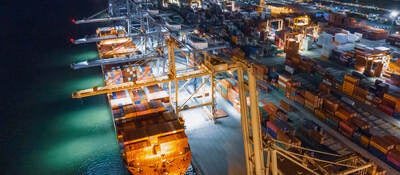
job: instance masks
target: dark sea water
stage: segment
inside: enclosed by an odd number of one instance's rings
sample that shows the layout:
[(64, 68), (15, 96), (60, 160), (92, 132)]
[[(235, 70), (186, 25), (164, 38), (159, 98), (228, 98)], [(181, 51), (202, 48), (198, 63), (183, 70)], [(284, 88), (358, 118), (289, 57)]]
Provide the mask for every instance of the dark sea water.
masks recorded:
[(69, 64), (85, 58), (95, 58), (97, 55), (94, 44), (75, 46), (68, 43), (68, 37), (80, 36), (95, 32), (93, 26), (77, 26), (70, 24), (71, 17), (86, 17), (105, 8), (107, 1), (101, 0), (84, 0), (55, 1), (46, 0), (42, 1), (0, 1), (1, 20), (0, 31), (1, 66), (0, 73), (1, 90), (0, 117), (0, 174), (58, 174), (127, 174), (118, 152), (118, 147), (109, 109), (104, 96), (91, 97), (83, 100), (71, 99), (71, 93), (76, 90), (102, 84), (101, 72), (99, 68), (74, 71), (69, 68)]
[[(92, 97), (81, 100), (71, 99), (71, 93), (76, 90), (103, 84), (100, 68), (80, 70), (76, 71), (69, 68), (70, 63), (89, 58), (95, 58), (97, 55), (94, 44), (75, 46), (68, 43), (68, 37), (94, 33), (94, 26), (75, 26), (70, 23), (71, 17), (86, 17), (105, 8), (107, 1), (103, 0), (80, 0), (58, 1), (42, 0), (44, 1), (0, 1), (0, 43), (1, 62), (0, 77), (1, 92), (0, 115), (0, 174), (38, 174), (42, 175), (53, 174), (128, 174), (118, 153), (118, 147), (109, 109), (105, 97), (101, 96)], [(399, 6), (399, 2), (389, 1), (374, 1), (388, 7), (395, 5)]]

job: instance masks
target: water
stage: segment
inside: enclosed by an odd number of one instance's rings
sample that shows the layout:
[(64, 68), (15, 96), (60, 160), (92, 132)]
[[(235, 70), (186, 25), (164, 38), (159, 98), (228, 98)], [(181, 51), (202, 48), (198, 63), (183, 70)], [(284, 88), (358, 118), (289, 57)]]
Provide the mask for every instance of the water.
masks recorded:
[(91, 97), (82, 100), (76, 99), (71, 99), (71, 93), (76, 90), (102, 84), (101, 70), (98, 68), (75, 71), (69, 68), (69, 64), (85, 58), (95, 58), (97, 55), (94, 44), (79, 46), (73, 46), (67, 42), (69, 37), (87, 33), (89, 34), (94, 31), (92, 26), (75, 27), (69, 22), (72, 16), (82, 17), (90, 15), (104, 8), (106, 1), (83, 1), (74, 0), (63, 2), (45, 1), (25, 2), (28, 4), (13, 4), (13, 2), (1, 3), (0, 12), (3, 20), (1, 30), (1, 47), (2, 67), (0, 71), (1, 77), (1, 85), (0, 126), (1, 130), (0, 139), (0, 174), (128, 174), (120, 157), (110, 112), (104, 96)]
[(0, 52), (1, 60), (0, 79), (1, 85), (0, 102), (0, 174), (44, 174), (128, 174), (118, 152), (118, 147), (109, 109), (105, 97), (101, 96), (92, 97), (81, 100), (71, 99), (71, 93), (76, 90), (102, 84), (101, 70), (97, 68), (75, 71), (69, 68), (69, 64), (85, 58), (97, 57), (94, 44), (79, 46), (73, 46), (67, 43), (69, 36), (82, 36), (82, 34), (91, 34), (94, 30), (93, 26), (73, 26), (70, 22), (71, 17), (85, 17), (105, 8), (107, 2), (103, 0), (93, 0), (81, 1), (77, 0), (63, 1), (6, 1), (0, 3), (1, 28), (0, 33)]

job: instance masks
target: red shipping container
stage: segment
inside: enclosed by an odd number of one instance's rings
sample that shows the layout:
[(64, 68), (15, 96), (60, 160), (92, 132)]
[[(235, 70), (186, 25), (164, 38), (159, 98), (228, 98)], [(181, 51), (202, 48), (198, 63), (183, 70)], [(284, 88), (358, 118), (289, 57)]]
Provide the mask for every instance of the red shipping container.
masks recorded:
[(267, 127), (267, 128), (271, 129), (273, 132), (278, 133), (278, 127), (274, 125), (271, 121), (267, 121), (267, 125), (266, 123)]
[(395, 150), (390, 150), (387, 155), (387, 160), (392, 163), (399, 167), (400, 167), (400, 151), (393, 149)]
[(394, 108), (392, 108), (383, 104), (380, 104), (378, 107), (380, 110), (387, 114), (391, 116), (393, 116), (394, 110)]
[(339, 126), (342, 131), (344, 135), (350, 138), (352, 137), (353, 133), (356, 128), (357, 127), (352, 124), (348, 122), (344, 121), (340, 121), (339, 124)]

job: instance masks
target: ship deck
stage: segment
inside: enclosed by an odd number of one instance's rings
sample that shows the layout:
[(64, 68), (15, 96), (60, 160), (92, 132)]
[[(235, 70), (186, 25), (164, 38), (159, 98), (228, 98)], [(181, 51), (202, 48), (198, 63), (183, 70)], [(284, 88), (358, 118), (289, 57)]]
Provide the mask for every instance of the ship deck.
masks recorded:
[(129, 121), (127, 121), (116, 123), (116, 127), (119, 132), (124, 135), (124, 140), (127, 141), (134, 140), (142, 138), (156, 135), (175, 131), (184, 129), (184, 127), (180, 124), (175, 115), (170, 112), (165, 112), (163, 113), (157, 113), (143, 117), (135, 118)]

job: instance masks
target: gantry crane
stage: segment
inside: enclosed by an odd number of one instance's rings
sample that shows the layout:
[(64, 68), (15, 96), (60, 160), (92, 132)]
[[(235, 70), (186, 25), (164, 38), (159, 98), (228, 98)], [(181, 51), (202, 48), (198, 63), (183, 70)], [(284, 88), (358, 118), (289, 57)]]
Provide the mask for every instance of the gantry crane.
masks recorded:
[[(174, 93), (174, 99), (170, 99), (174, 104), (175, 111), (178, 116), (180, 111), (187, 109), (178, 103), (179, 89), (179, 81), (200, 77), (209, 76), (211, 101), (190, 107), (211, 106), (210, 114), (212, 117), (215, 113), (215, 75), (222, 72), (233, 71), (237, 71), (238, 76), (238, 80), (241, 121), (244, 144), (247, 174), (252, 175), (252, 174), (261, 175), (272, 173), (272, 175), (282, 174), (279, 168), (279, 163), (278, 159), (282, 157), (296, 166), (304, 169), (312, 174), (330, 174), (326, 167), (334, 165), (343, 167), (343, 171), (335, 174), (350, 174), (356, 172), (363, 172), (367, 169), (375, 166), (371, 163), (365, 162), (358, 156), (352, 156), (335, 162), (318, 159), (307, 155), (292, 151), (284, 150), (274, 144), (279, 141), (268, 138), (264, 140), (261, 133), (260, 117), (259, 112), (255, 73), (253, 64), (246, 60), (243, 54), (237, 54), (231, 57), (229, 61), (225, 61), (217, 56), (209, 54), (208, 51), (221, 49), (219, 47), (213, 48), (209, 48), (202, 50), (184, 50), (191, 52), (201, 52), (204, 56), (204, 62), (196, 64), (196, 69), (191, 69), (177, 72), (175, 54), (176, 50), (183, 49), (182, 43), (170, 35), (165, 40), (167, 54), (168, 68), (168, 72), (159, 76), (143, 80), (131, 81), (116, 85), (107, 85), (103, 87), (94, 87), (89, 89), (77, 91), (72, 94), (72, 98), (81, 98), (90, 96), (110, 93), (125, 90), (165, 83), (169, 83), (170, 98), (172, 93)], [(250, 107), (247, 106), (246, 97), (246, 91), (248, 91), (250, 98)], [(245, 87), (244, 73), (247, 72), (248, 80), (248, 88)], [(159, 45), (157, 48), (158, 55), (164, 51)], [(144, 60), (150, 57), (143, 56), (142, 58), (137, 57), (136, 60)], [(132, 31), (132, 26), (128, 25), (128, 31)], [(107, 38), (97, 38), (97, 42)], [(199, 89), (206, 83), (203, 78), (203, 82)], [(145, 37), (149, 36), (149, 34), (140, 36)], [(297, 147), (302, 150), (306, 150), (305, 148)], [(128, 34), (123, 37), (131, 37)], [(185, 103), (194, 96), (192, 95)], [(142, 21), (145, 18), (138, 18)], [(125, 2), (129, 5), (129, 0)], [(310, 150), (321, 153), (320, 151)], [(172, 88), (173, 83), (176, 86)], [(145, 41), (142, 38), (141, 42)], [(264, 160), (268, 161), (265, 164)], [(328, 155), (330, 153), (323, 153)]]

